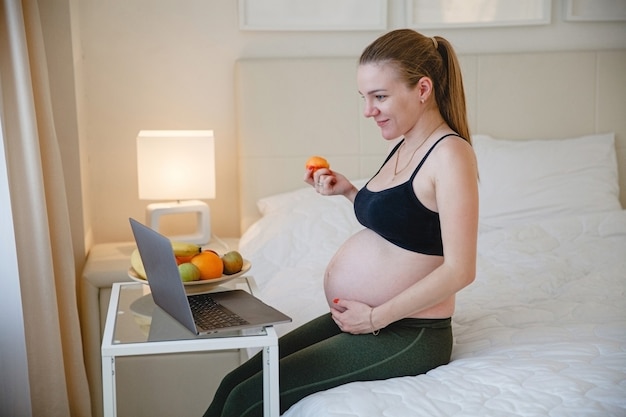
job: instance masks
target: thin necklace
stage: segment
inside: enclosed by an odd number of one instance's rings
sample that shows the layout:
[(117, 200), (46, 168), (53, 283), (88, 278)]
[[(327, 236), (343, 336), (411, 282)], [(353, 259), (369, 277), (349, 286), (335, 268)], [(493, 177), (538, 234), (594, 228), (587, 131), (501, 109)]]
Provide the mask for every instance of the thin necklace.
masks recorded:
[[(401, 148), (398, 149), (394, 169), (394, 173), (393, 178), (395, 179), (396, 176), (407, 168), (411, 164), (412, 160), (416, 153), (422, 146), (432, 135), (439, 127), (443, 125), (444, 121), (443, 121), (433, 129), (430, 133), (420, 144), (414, 151), (406, 165), (398, 171), (398, 164), (400, 153)], [(404, 146), (406, 143), (406, 138), (403, 144)]]

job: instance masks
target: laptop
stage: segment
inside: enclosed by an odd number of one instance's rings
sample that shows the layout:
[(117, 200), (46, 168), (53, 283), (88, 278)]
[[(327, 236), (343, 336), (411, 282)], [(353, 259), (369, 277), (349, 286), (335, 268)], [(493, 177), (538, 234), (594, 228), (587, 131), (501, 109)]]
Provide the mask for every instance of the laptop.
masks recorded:
[(196, 335), (223, 333), (290, 322), (291, 318), (270, 306), (243, 290), (233, 290), (187, 295), (178, 271), (178, 267), (172, 249), (170, 239), (130, 217), (130, 223), (144, 267), (153, 298), (155, 304)]

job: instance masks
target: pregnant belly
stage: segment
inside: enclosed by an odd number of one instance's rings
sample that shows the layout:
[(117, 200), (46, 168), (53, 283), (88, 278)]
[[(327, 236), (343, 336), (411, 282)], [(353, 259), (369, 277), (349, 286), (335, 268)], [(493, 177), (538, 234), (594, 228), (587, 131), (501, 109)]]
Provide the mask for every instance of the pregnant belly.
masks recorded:
[(331, 260), (326, 270), (324, 281), (325, 294), (330, 307), (334, 298), (359, 301), (372, 306), (380, 305), (421, 279), (441, 264), (443, 258), (420, 254), (397, 247), (370, 230), (364, 229), (354, 235), (343, 244)]

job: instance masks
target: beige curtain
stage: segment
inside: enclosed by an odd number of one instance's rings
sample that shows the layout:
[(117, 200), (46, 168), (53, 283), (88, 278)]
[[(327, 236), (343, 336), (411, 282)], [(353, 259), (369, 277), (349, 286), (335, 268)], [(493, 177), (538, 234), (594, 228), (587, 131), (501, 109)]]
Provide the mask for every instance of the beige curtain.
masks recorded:
[(4, 128), (5, 145), (18, 257), (20, 287), (22, 296), (30, 391), (33, 416), (91, 416), (89, 392), (83, 358), (78, 312), (77, 285), (62, 164), (52, 113), (44, 47), (37, 0), (2, 0), (0, 28), (2, 35), (0, 73), (2, 124)]

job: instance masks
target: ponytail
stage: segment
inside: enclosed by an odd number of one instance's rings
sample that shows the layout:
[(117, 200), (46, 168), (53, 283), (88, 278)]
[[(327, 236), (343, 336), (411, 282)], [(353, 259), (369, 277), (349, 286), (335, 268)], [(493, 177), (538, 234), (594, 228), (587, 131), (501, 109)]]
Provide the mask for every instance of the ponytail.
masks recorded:
[(471, 143), (471, 136), (467, 116), (466, 103), (461, 71), (459, 63), (455, 52), (452, 46), (445, 38), (439, 37), (434, 37), (437, 41), (438, 47), (437, 49), (442, 58), (446, 81), (438, 84), (442, 87), (436, 90), (436, 97), (439, 108), (442, 115), (450, 127), (454, 130), (462, 137)]

